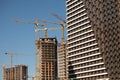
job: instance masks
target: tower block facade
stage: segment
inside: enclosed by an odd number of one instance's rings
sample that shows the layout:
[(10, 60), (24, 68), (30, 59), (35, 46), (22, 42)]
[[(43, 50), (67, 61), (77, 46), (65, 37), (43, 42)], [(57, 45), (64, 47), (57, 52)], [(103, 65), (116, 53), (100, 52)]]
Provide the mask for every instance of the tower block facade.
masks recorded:
[(69, 78), (71, 78), (77, 80), (119, 80), (120, 78), (120, 0), (66, 0), (67, 22), (67, 28), (68, 28), (67, 32), (68, 40), (67, 38), (68, 44), (68, 52), (69, 66), (68, 64)]
[(67, 55), (68, 57), (67, 52), (67, 42), (65, 41), (60, 43), (59, 42), (58, 49), (58, 64), (59, 76), (58, 76), (60, 80), (68, 80), (68, 62)]

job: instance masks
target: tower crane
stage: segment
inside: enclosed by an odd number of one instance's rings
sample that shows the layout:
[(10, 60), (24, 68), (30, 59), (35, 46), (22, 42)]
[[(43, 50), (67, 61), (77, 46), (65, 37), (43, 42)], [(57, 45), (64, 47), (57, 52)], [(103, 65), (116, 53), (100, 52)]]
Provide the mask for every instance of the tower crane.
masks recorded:
[(62, 22), (61, 24), (62, 30), (62, 42), (64, 42), (64, 29), (66, 26), (66, 21), (63, 19), (58, 15), (54, 13), (51, 13), (51, 15), (52, 15)]
[(56, 14), (55, 13), (51, 13), (52, 15), (61, 21), (63, 22), (61, 23), (48, 21), (46, 20), (38, 20), (41, 22), (54, 24), (59, 25), (61, 26), (62, 34), (61, 42), (64, 42), (64, 29), (66, 26), (66, 21), (60, 17)]
[[(43, 29), (38, 29), (38, 31), (44, 31), (44, 38), (47, 38), (47, 33), (48, 35), (47, 31), (50, 30), (58, 30), (62, 28), (45, 28)], [(35, 31), (36, 31), (36, 30), (35, 29)]]
[(13, 55), (20, 55), (29, 56), (26, 54), (21, 54), (9, 52), (6, 52), (5, 55), (9, 55), (10, 57), (10, 67), (14, 66), (13, 65)]
[(58, 17), (60, 16), (54, 13), (51, 13), (51, 15), (55, 16), (55, 17), (61, 21), (62, 21), (63, 24), (66, 24), (66, 21), (60, 17)]
[[(38, 24), (38, 23), (37, 19), (35, 22), (28, 22), (21, 20), (15, 20), (15, 22), (22, 22), (26, 24), (34, 24), (35, 25), (36, 37), (36, 42), (35, 43), (37, 47), (38, 45), (37, 44), (39, 43), (38, 38), (39, 40), (38, 33), (38, 26), (42, 26), (41, 27), (45, 26), (45, 24)], [(36, 74), (38, 77), (39, 73), (39, 69), (38, 71), (39, 67), (38, 69), (39, 63), (39, 57), (38, 53), (39, 51), (36, 47), (36, 62), (37, 60), (36, 65)], [(38, 80), (37, 78), (39, 77), (35, 78)]]
[[(18, 54), (18, 53), (7, 52), (5, 54), (10, 56), (10, 75), (12, 75), (12, 67), (13, 67), (13, 63), (12, 63), (13, 62), (13, 55), (24, 55), (24, 56), (29, 56), (27, 54)], [(10, 78), (10, 79), (12, 79)], [(11, 76), (10, 76), (11, 77)]]
[(29, 22), (17, 19), (15, 19), (15, 22), (22, 22), (26, 24), (34, 24), (35, 25), (36, 35), (36, 40), (38, 40), (39, 39), (38, 34), (38, 26), (42, 26), (41, 27), (45, 26), (45, 24), (39, 24), (37, 20), (34, 22)]

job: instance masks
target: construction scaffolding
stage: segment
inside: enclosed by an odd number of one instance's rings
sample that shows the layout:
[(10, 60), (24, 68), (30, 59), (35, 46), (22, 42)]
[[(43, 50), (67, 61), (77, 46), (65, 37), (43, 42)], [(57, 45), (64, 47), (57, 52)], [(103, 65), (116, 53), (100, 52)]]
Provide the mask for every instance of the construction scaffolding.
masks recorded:
[(67, 41), (65, 41), (58, 44), (58, 61), (59, 67), (58, 65), (59, 69), (58, 67), (59, 75), (58, 76), (59, 80), (68, 80), (68, 65), (67, 67), (68, 63), (67, 54), (68, 56), (67, 51)]
[(37, 52), (37, 60), (38, 58), (37, 62), (38, 60), (37, 67), (37, 76), (38, 76), (37, 80), (56, 80), (58, 75), (56, 74), (58, 74), (57, 65), (57, 39), (55, 38), (40, 38), (37, 42), (36, 40)]
[(3, 72), (4, 70), (3, 74), (4, 72), (4, 80), (27, 80), (28, 72), (28, 67), (25, 65), (17, 65), (17, 66), (9, 68), (4, 68)]
[[(57, 39), (55, 38), (47, 38), (47, 31), (50, 30), (57, 30), (61, 29), (62, 32), (61, 43), (65, 42), (64, 41), (64, 29), (66, 26), (66, 21), (61, 18), (57, 15), (53, 13), (51, 14), (61, 21), (63, 22), (61, 23), (56, 23), (48, 22), (49, 23), (60, 25), (61, 28), (42, 28), (42, 29), (40, 28), (39, 30), (38, 26), (45, 26), (45, 24), (38, 24), (39, 21), (40, 23), (40, 20), (37, 19), (36, 22), (28, 22), (20, 20), (14, 20), (17, 22), (22, 22), (28, 24), (33, 24), (35, 25), (36, 39), (35, 46), (36, 44), (36, 77), (35, 75), (36, 80), (56, 80), (58, 77), (57, 61)], [(38, 32), (40, 31), (44, 31), (44, 38), (40, 38), (39, 40)], [(42, 21), (41, 22), (47, 23), (43, 21)]]

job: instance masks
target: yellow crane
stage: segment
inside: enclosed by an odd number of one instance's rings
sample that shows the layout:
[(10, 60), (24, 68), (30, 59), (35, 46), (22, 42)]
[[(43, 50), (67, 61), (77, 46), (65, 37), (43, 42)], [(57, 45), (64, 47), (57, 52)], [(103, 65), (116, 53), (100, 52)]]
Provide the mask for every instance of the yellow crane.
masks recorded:
[[(10, 57), (10, 69), (11, 67), (10, 72), (11, 75), (12, 72), (11, 70), (13, 66), (13, 55), (17, 55), (18, 57), (18, 55), (27, 56), (31, 54), (22, 54), (9, 52), (6, 52), (5, 55), (9, 55)], [(12, 76), (10, 76), (10, 77), (11, 77)]]
[(46, 25), (44, 24), (39, 24), (37, 20), (34, 22), (29, 22), (17, 19), (13, 20), (16, 22), (22, 22), (26, 24), (34, 24), (35, 25), (36, 35), (36, 40), (38, 40), (39, 39), (38, 34), (38, 26), (44, 27)]
[(62, 31), (62, 42), (64, 42), (64, 29), (66, 26), (66, 20), (63, 19), (58, 15), (54, 13), (51, 13), (51, 15), (52, 15), (62, 22), (60, 25), (61, 25)]
[(59, 25), (61, 26), (62, 33), (61, 42), (64, 42), (64, 29), (66, 26), (66, 21), (58, 16), (57, 14), (53, 13), (51, 13), (51, 14), (61, 21), (63, 22), (61, 23), (57, 22), (53, 22), (46, 20), (37, 20), (44, 23), (49, 23)]
[[(16, 19), (16, 20), (13, 21), (18, 22), (22, 22), (26, 24), (34, 24), (35, 25), (36, 37), (36, 43), (34, 44), (37, 44), (39, 39), (38, 32), (38, 26), (44, 27), (46, 25), (44, 24), (39, 24), (37, 20), (37, 18), (35, 22), (29, 22), (21, 20)], [(39, 69), (38, 71), (39, 67), (38, 69), (39, 62), (40, 63), (38, 59), (39, 59), (38, 56), (38, 51), (36, 47), (36, 62), (37, 60), (36, 65), (36, 75), (39, 75)], [(37, 79), (37, 78), (36, 77), (36, 79)]]
[(13, 65), (13, 55), (18, 55), (27, 56), (31, 54), (22, 54), (9, 52), (6, 52), (5, 55), (9, 55), (10, 57), (10, 67), (14, 66)]
[(12, 62), (13, 54), (11, 53), (5, 53), (5, 54), (10, 56), (10, 67), (12, 67)]
[[(48, 30), (58, 30), (62, 28), (45, 28), (43, 29), (38, 29), (38, 31), (44, 31), (44, 38), (47, 38), (48, 34)], [(36, 30), (35, 29), (35, 31), (36, 31)]]

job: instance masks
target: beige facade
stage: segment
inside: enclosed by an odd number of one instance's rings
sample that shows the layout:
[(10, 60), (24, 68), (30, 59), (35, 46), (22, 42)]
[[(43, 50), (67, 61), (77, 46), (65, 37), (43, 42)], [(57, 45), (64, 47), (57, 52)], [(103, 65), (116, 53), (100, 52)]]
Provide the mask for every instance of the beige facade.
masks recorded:
[(57, 42), (56, 38), (40, 38), (36, 43), (38, 53), (37, 51), (37, 60), (38, 58), (37, 63), (37, 78), (38, 76), (37, 80), (56, 80), (58, 76), (57, 73), (58, 75), (57, 64)]
[(115, 80), (119, 80), (120, 78), (120, 43), (120, 18), (120, 1), (118, 0), (66, 0), (67, 21), (67, 28), (68, 28), (67, 32), (68, 40), (67, 38), (68, 44), (67, 42), (68, 48), (68, 55), (69, 63), (68, 68), (69, 74), (69, 78), (75, 80), (99, 80), (104, 79)]
[(59, 70), (58, 74), (59, 72), (58, 78), (61, 80), (68, 80), (68, 68), (67, 64), (68, 66), (67, 55), (67, 42), (64, 41), (64, 42), (59, 43), (58, 46), (58, 70), (59, 68), (58, 72)]
[(27, 66), (23, 65), (17, 65), (17, 66), (10, 68), (5, 68), (4, 71), (4, 78), (2, 79), (7, 80), (27, 80), (28, 74), (28, 70)]

